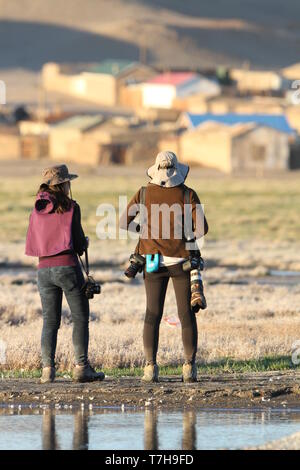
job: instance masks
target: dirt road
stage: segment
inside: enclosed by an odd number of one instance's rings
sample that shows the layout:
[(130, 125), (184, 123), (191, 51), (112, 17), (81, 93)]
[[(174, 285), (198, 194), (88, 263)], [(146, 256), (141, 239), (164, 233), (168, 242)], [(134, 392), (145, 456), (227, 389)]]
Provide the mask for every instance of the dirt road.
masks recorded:
[(6, 379), (0, 380), (0, 405), (22, 404), (27, 405), (59, 405), (64, 406), (70, 404), (79, 406), (83, 403), (87, 406), (103, 406), (154, 407), (168, 409), (179, 409), (185, 407), (193, 408), (206, 407), (244, 408), (251, 407), (282, 407), (299, 406), (300, 400), (300, 372), (291, 371), (287, 372), (252, 373), (248, 374), (226, 374), (211, 376), (200, 376), (197, 384), (184, 384), (180, 381), (180, 377), (162, 377), (160, 383), (147, 385), (141, 384), (139, 378), (123, 377), (118, 379), (109, 377), (102, 383), (80, 384), (73, 383), (70, 378), (59, 378), (54, 384), (40, 385), (37, 379)]

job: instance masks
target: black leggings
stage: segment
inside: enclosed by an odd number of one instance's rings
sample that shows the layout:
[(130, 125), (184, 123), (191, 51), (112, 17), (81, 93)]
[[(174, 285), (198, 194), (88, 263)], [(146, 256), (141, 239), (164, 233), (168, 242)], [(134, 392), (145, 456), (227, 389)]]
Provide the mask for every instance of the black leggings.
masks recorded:
[(191, 292), (190, 287), (190, 273), (183, 271), (181, 263), (167, 267), (161, 267), (157, 273), (145, 273), (145, 283), (147, 302), (147, 306), (144, 327), (143, 338), (146, 361), (151, 364), (155, 364), (157, 354), (159, 339), (159, 328), (163, 313), (164, 304), (169, 278), (171, 277), (173, 282), (176, 298), (178, 314), (181, 323), (182, 331), (182, 338), (184, 349), (185, 361), (194, 364), (197, 350), (197, 341), (198, 337), (197, 326), (195, 315), (192, 311), (190, 305)]

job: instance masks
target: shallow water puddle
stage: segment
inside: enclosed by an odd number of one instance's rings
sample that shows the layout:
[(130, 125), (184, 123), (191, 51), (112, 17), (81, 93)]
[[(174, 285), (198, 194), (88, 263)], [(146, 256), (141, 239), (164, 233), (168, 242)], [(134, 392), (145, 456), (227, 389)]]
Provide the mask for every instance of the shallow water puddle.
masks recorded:
[(0, 449), (109, 449), (122, 450), (126, 449), (135, 450), (143, 449), (152, 450), (158, 449), (163, 450), (174, 449), (178, 450), (207, 449), (239, 449), (251, 446), (255, 446), (284, 437), (300, 430), (300, 409), (286, 410), (210, 410), (166, 412), (150, 410), (144, 412), (128, 411), (121, 412), (114, 409), (99, 409), (86, 411), (81, 409), (66, 411), (52, 409), (36, 410), (25, 409), (19, 410), (3, 408), (0, 411)]

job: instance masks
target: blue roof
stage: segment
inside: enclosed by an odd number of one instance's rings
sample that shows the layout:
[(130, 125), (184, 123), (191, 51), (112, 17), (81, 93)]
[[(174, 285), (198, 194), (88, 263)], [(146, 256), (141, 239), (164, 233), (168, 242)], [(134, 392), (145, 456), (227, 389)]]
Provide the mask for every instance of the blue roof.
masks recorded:
[(276, 115), (266, 114), (238, 114), (234, 113), (220, 114), (214, 114), (210, 113), (202, 114), (197, 114), (185, 113), (190, 122), (191, 127), (195, 128), (205, 122), (210, 121), (218, 122), (227, 125), (233, 125), (243, 123), (248, 123), (252, 122), (265, 126), (270, 127), (279, 131), (291, 134), (296, 132), (289, 124), (285, 116), (281, 114)]

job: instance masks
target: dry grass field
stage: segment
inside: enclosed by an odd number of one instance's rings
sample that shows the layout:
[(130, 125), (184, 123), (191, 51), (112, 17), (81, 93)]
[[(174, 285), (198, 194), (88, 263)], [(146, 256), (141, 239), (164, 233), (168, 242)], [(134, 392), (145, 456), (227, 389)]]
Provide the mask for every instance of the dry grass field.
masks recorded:
[[(274, 270), (300, 271), (299, 212), (300, 191), (298, 174), (263, 179), (205, 176), (197, 169), (186, 183), (198, 190), (211, 228), (202, 252), (208, 263), (204, 275), (208, 309), (198, 315), (199, 341), (198, 364), (207, 370), (248, 370), (285, 368), (291, 366), (292, 344), (300, 338), (300, 276), (276, 276)], [(145, 306), (145, 296), (141, 275), (132, 283), (124, 278), (123, 271), (133, 246), (133, 242), (96, 240), (95, 230), (97, 222), (96, 209), (101, 202), (111, 202), (116, 205), (120, 194), (131, 194), (146, 180), (138, 171), (131, 177), (116, 173), (110, 178), (108, 169), (101, 177), (81, 171), (81, 179), (73, 183), (73, 195), (81, 205), (84, 226), (91, 239), (91, 259), (95, 276), (103, 283), (101, 295), (91, 302), (90, 341), (90, 358), (95, 365), (108, 369), (141, 367), (143, 363), (142, 332)], [(2, 178), (0, 190), (0, 338), (7, 343), (6, 363), (1, 366), (3, 371), (34, 371), (40, 367), (40, 335), (42, 323), (40, 302), (36, 284), (35, 260), (23, 256), (24, 240), (29, 213), (38, 182), (37, 175), (24, 178), (7, 174)], [(171, 327), (163, 320), (161, 327), (159, 361), (161, 365), (176, 367), (182, 363), (181, 327)], [(71, 318), (66, 304), (64, 304), (62, 324), (58, 340), (57, 361), (61, 370), (69, 370), (73, 364), (73, 354), (71, 346)], [(171, 283), (166, 302), (165, 316), (176, 316), (176, 305)]]

